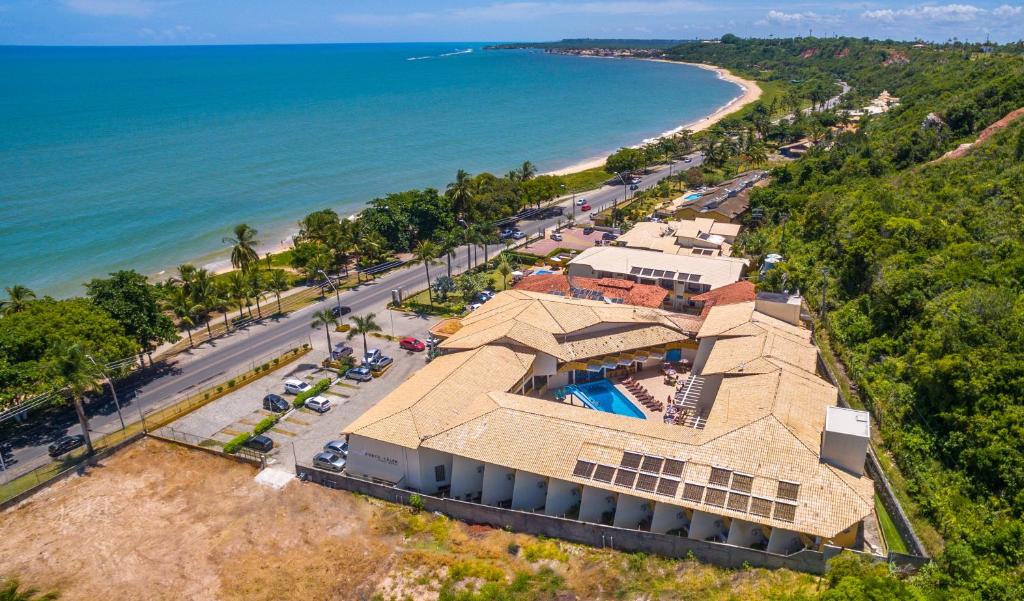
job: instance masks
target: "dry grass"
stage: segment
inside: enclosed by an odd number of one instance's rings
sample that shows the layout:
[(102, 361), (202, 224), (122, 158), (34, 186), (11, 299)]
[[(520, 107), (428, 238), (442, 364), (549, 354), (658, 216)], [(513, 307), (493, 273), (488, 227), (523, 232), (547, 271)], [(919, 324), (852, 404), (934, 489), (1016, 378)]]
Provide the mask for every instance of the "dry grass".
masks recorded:
[(605, 551), (465, 524), (376, 500), (294, 481), (279, 492), (254, 483), (255, 469), (212, 455), (149, 439), (124, 450), (85, 476), (59, 483), (0, 516), (0, 576), (19, 576), (25, 584), (61, 591), (65, 601), (107, 598), (129, 599), (248, 600), (442, 600), (510, 598), (519, 599), (764, 599), (776, 593), (813, 589), (814, 578), (786, 571), (724, 570), (689, 561), (677, 561)]

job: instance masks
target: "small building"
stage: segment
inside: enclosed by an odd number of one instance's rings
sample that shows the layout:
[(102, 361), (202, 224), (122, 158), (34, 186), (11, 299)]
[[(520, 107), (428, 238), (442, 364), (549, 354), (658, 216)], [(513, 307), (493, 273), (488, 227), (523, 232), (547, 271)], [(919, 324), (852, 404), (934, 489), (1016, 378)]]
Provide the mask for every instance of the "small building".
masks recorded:
[(525, 277), (512, 288), (519, 290), (544, 293), (571, 298), (587, 298), (593, 300), (600, 300), (612, 304), (624, 304), (652, 308), (662, 308), (671, 292), (659, 286), (639, 283), (625, 279), (576, 277), (572, 278), (562, 274), (544, 274)]
[(733, 283), (744, 277), (749, 264), (746, 259), (722, 256), (704, 256), (692, 254), (670, 254), (626, 247), (604, 246), (590, 248), (576, 256), (567, 266), (569, 277), (625, 279), (639, 283), (660, 286), (671, 293), (667, 306), (676, 311), (699, 313), (702, 305), (692, 300), (693, 296)]
[(748, 280), (741, 280), (739, 281), (696, 296), (692, 297), (693, 301), (702, 303), (702, 309), (701, 316), (705, 318), (713, 306), (733, 304), (754, 301), (757, 295), (756, 288), (754, 284)]
[(628, 247), (672, 254), (688, 254), (708, 256), (731, 256), (732, 245), (742, 228), (739, 224), (721, 222), (707, 217), (701, 217), (694, 219), (663, 222), (638, 222), (627, 232), (618, 237), (615, 243)]
[(682, 220), (691, 220), (703, 217), (726, 223), (739, 223), (740, 218), (749, 209), (749, 190), (762, 181), (767, 182), (768, 173), (764, 170), (752, 170), (724, 182), (710, 191), (700, 194), (698, 198), (692, 198), (697, 195), (691, 192), (676, 199), (667, 208), (658, 211), (657, 215)]

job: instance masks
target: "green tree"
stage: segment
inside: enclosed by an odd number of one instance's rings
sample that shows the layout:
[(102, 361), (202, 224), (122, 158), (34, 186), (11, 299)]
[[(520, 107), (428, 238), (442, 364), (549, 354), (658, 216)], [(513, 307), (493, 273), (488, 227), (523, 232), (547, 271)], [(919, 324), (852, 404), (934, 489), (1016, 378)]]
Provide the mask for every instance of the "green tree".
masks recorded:
[(239, 320), (244, 318), (243, 309), (249, 305), (249, 298), (250, 288), (249, 283), (243, 272), (231, 272), (226, 279), (226, 288), (228, 296), (239, 310)]
[(250, 266), (258, 263), (259, 257), (255, 249), (259, 242), (256, 238), (258, 231), (244, 223), (235, 226), (233, 230), (233, 237), (226, 237), (222, 240), (231, 245), (231, 253), (230, 258), (232, 266), (243, 271), (248, 271)]
[(330, 355), (332, 348), (330, 333), (330, 329), (337, 325), (338, 320), (334, 315), (330, 309), (324, 309), (316, 312), (312, 315), (311, 327), (316, 330), (324, 326), (327, 340), (328, 355)]
[(38, 589), (30, 588), (22, 588), (18, 580), (11, 578), (0, 583), (0, 601), (54, 601), (60, 597), (56, 592), (51, 592), (43, 594), (39, 593)]
[(173, 322), (161, 311), (157, 294), (144, 276), (134, 271), (120, 271), (110, 274), (109, 278), (95, 278), (85, 285), (87, 295), (96, 305), (110, 314), (137, 343), (141, 352), (165, 341), (174, 341), (178, 339)]
[(194, 346), (192, 335), (192, 328), (195, 327), (195, 319), (197, 314), (201, 312), (203, 307), (194, 300), (192, 295), (187, 292), (184, 287), (176, 287), (171, 289), (170, 293), (165, 301), (167, 309), (171, 311), (178, 319), (180, 324), (186, 329), (189, 341), (189, 347)]
[(456, 175), (455, 181), (448, 184), (446, 191), (447, 195), (451, 201), (458, 218), (469, 221), (473, 202), (473, 182), (467, 171), (459, 169)]
[(278, 307), (278, 314), (283, 313), (281, 305), (281, 292), (285, 292), (291, 287), (289, 279), (285, 271), (278, 269), (270, 272), (270, 276), (268, 280), (268, 284), (269, 290), (275, 294)]
[(513, 270), (512, 266), (504, 255), (503, 253), (497, 264), (497, 270), (503, 279), (503, 290), (508, 290), (508, 278)]
[(199, 308), (199, 312), (203, 315), (209, 341), (213, 339), (211, 324), (213, 311), (223, 302), (218, 295), (220, 290), (213, 278), (206, 269), (198, 269), (192, 278), (190, 296)]
[(0, 302), (0, 314), (4, 315), (8, 315), (16, 313), (22, 310), (28, 302), (36, 298), (35, 293), (30, 289), (22, 285), (14, 285), (14, 286), (4, 288), (9, 298)]
[(461, 244), (461, 231), (454, 229), (447, 229), (441, 233), (438, 244), (440, 252), (445, 255), (447, 264), (447, 277), (452, 278), (452, 258), (454, 257), (455, 251)]
[(369, 313), (364, 316), (355, 315), (351, 317), (352, 326), (347, 335), (347, 339), (350, 340), (361, 334), (364, 345), (364, 357), (368, 348), (367, 335), (374, 332), (378, 332), (382, 331), (381, 326), (375, 322), (376, 313)]
[(452, 277), (442, 275), (434, 280), (433, 287), (434, 292), (438, 295), (440, 302), (446, 302), (450, 293), (456, 290), (456, 285)]
[(414, 257), (417, 262), (421, 262), (424, 266), (426, 274), (428, 296), (431, 306), (433, 303), (433, 291), (431, 285), (431, 278), (429, 269), (429, 265), (436, 260), (439, 253), (438, 245), (429, 240), (422, 240), (413, 251)]
[(640, 170), (644, 164), (645, 158), (643, 150), (632, 148), (622, 148), (611, 155), (607, 158), (605, 166), (605, 171), (612, 173), (622, 173)]
[(69, 344), (62, 349), (53, 366), (53, 374), (58, 383), (67, 388), (80, 423), (88, 455), (92, 455), (94, 451), (89, 430), (87, 417), (84, 408), (84, 394), (94, 388), (97, 377), (94, 366), (88, 361), (86, 354), (78, 344)]
[(266, 278), (263, 272), (258, 269), (253, 269), (248, 272), (247, 276), (250, 292), (256, 303), (258, 318), (262, 320), (262, 312), (260, 302), (267, 289)]

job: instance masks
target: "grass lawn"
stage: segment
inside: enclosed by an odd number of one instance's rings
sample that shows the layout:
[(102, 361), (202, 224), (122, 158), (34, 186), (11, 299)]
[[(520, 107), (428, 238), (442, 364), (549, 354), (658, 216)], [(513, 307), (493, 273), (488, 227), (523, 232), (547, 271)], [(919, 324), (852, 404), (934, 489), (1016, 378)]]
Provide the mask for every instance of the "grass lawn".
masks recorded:
[(891, 517), (876, 493), (874, 500), (875, 509), (883, 535), (889, 550), (906, 554), (908, 550), (904, 542), (899, 534)]
[(613, 175), (605, 171), (603, 167), (593, 168), (561, 176), (566, 188), (570, 192), (574, 191), (578, 192), (590, 190), (601, 186)]

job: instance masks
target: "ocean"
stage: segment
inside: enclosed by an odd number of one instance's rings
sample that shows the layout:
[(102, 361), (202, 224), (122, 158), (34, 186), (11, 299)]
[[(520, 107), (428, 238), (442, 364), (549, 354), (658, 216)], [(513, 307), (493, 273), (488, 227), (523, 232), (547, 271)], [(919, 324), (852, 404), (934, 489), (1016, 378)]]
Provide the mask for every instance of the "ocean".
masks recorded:
[(296, 221), (311, 210), (330, 207), (342, 214), (354, 213), (374, 197), (414, 187), (444, 187), (458, 169), (504, 173), (530, 159), (543, 173), (598, 156), (708, 115), (740, 93), (737, 87), (702, 69), (665, 63), (572, 57), (532, 51), (484, 51), (479, 43), (160, 47), (0, 47), (0, 287), (21, 284), (55, 297), (82, 294), (82, 282), (118, 269), (134, 269), (151, 276), (185, 261), (215, 262), (234, 223), (246, 222), (258, 229), (263, 246), (274, 246), (294, 230)]

